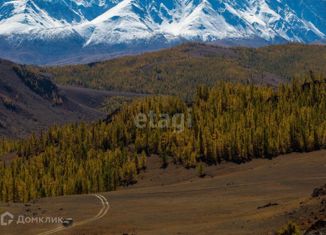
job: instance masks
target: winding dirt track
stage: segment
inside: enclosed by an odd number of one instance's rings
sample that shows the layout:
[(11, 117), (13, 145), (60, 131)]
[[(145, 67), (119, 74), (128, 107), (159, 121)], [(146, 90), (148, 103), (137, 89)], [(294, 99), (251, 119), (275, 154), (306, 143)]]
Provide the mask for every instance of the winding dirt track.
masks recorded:
[(56, 228), (39, 234), (40, 235), (48, 235), (57, 233), (61, 231), (86, 224), (100, 219), (104, 217), (108, 212), (110, 208), (110, 205), (108, 200), (104, 196), (99, 194), (95, 194), (94, 196), (99, 199), (102, 205), (102, 207), (98, 214), (95, 216), (91, 218), (78, 222), (74, 223), (72, 226), (68, 227), (61, 226)]

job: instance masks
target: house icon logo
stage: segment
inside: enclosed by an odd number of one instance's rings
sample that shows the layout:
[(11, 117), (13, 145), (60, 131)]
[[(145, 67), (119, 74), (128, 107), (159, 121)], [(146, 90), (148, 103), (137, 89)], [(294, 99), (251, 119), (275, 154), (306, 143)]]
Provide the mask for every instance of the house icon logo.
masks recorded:
[(0, 225), (2, 226), (6, 226), (10, 225), (13, 221), (14, 217), (14, 215), (9, 212), (4, 212), (6, 213), (1, 214), (0, 219)]

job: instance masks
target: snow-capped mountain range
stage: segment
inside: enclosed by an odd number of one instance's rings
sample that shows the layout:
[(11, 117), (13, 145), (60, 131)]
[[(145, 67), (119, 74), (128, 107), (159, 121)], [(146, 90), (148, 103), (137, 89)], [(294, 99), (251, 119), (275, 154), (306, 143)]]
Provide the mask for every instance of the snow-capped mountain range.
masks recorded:
[(236, 45), (245, 42), (253, 44), (260, 42), (264, 44), (286, 42), (286, 41), (307, 43), (322, 42), (326, 39), (326, 0), (155, 0), (10, 0), (0, 0), (0, 56), (20, 62), (41, 64), (61, 62), (80, 62), (114, 55), (161, 48), (181, 42), (187, 41), (222, 42), (231, 42)]

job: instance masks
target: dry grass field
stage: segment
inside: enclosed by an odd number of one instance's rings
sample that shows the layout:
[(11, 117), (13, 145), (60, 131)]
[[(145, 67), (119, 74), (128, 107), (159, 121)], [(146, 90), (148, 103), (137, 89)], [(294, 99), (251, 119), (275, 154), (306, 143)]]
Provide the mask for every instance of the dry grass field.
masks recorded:
[(96, 235), (115, 235), (130, 234), (159, 235), (211, 234), (222, 235), (262, 235), (273, 234), (273, 231), (289, 221), (298, 219), (304, 216), (311, 219), (311, 224), (317, 216), (304, 215), (303, 207), (316, 204), (316, 199), (310, 197), (314, 188), (326, 183), (326, 150), (309, 153), (295, 153), (268, 160), (258, 159), (246, 164), (239, 165), (230, 163), (205, 168), (206, 177), (198, 178), (196, 170), (187, 170), (181, 167), (171, 165), (166, 169), (161, 169), (159, 161), (155, 157), (149, 158), (148, 170), (139, 176), (137, 184), (127, 188), (121, 188), (115, 192), (101, 193), (109, 202), (109, 210), (105, 214), (101, 200), (94, 195), (83, 195), (41, 199), (29, 204), (1, 204), (1, 211), (8, 211), (16, 215), (43, 216), (60, 216), (74, 219), (74, 226), (67, 229), (52, 230), (62, 226), (53, 224), (16, 224), (15, 222), (8, 226), (0, 226), (0, 234), (12, 235), (31, 234)]

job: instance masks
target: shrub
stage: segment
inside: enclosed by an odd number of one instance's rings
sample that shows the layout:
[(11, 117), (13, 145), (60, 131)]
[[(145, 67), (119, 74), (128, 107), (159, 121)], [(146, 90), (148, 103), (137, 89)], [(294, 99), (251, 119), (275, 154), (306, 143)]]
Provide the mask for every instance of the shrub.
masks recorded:
[(289, 223), (279, 230), (276, 234), (279, 235), (300, 235), (302, 234), (300, 230), (299, 226), (292, 222), (289, 222)]

